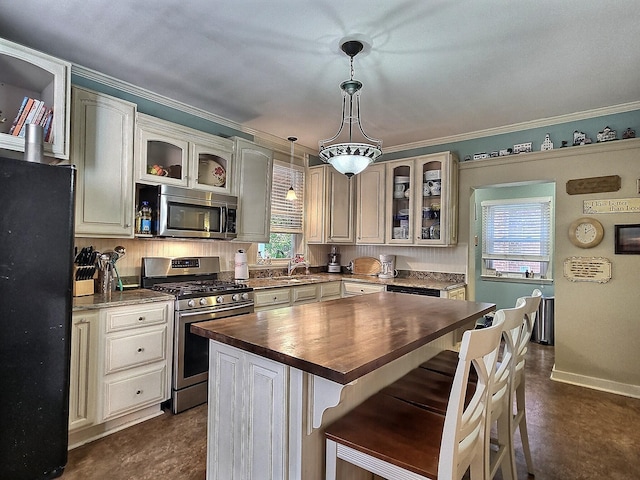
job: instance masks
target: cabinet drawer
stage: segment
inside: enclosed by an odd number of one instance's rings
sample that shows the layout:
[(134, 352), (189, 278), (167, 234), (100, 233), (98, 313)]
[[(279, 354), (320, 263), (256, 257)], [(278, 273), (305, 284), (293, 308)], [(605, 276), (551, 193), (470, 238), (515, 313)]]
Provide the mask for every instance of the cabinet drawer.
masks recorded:
[(163, 364), (161, 367), (155, 369), (142, 372), (134, 376), (123, 377), (105, 382), (104, 389), (104, 416), (103, 420), (107, 420), (116, 416), (121, 415), (148, 405), (157, 404), (165, 400), (166, 382), (166, 368)]
[(106, 331), (111, 332), (131, 328), (166, 323), (168, 316), (168, 304), (164, 302), (147, 304), (142, 306), (134, 307), (129, 306), (109, 309), (105, 312), (106, 316)]
[(264, 291), (254, 292), (254, 299), (255, 307), (265, 306), (280, 305), (288, 305), (290, 302), (290, 288), (277, 288)]
[(325, 299), (329, 297), (339, 297), (341, 294), (341, 282), (336, 282), (322, 283), (319, 285), (320, 289), (320, 298)]
[(351, 296), (352, 295), (358, 295), (375, 293), (385, 291), (386, 287), (383, 285), (373, 285), (361, 283), (343, 282), (343, 294)]
[(114, 336), (106, 338), (105, 367), (105, 374), (111, 373), (128, 368), (147, 364), (166, 359), (167, 328), (164, 326), (153, 330), (126, 336), (114, 337)]
[(308, 303), (315, 302), (317, 299), (318, 290), (316, 285), (307, 285), (305, 286), (295, 287), (291, 289), (292, 299), (292, 304)]

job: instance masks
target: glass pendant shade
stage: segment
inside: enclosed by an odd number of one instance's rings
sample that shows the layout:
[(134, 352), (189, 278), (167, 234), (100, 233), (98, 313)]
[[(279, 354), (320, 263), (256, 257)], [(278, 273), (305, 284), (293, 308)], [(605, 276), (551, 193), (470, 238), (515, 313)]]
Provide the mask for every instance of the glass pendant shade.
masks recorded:
[(293, 187), (292, 185), (287, 192), (285, 199), (288, 201), (292, 201), (297, 200), (297, 196)]
[[(382, 141), (369, 137), (364, 131), (361, 123), (360, 112), (360, 90), (363, 84), (353, 78), (353, 57), (362, 50), (363, 44), (358, 41), (347, 41), (340, 47), (350, 57), (351, 75), (350, 80), (344, 81), (340, 86), (343, 92), (342, 122), (338, 131), (333, 137), (319, 142), (320, 149), (319, 154), (321, 160), (332, 165), (337, 171), (349, 177), (361, 172), (382, 154), (381, 147)], [(355, 124), (358, 130), (364, 139), (371, 143), (353, 142), (352, 136)], [(348, 142), (329, 144), (338, 139), (345, 128), (347, 124), (348, 134)]]

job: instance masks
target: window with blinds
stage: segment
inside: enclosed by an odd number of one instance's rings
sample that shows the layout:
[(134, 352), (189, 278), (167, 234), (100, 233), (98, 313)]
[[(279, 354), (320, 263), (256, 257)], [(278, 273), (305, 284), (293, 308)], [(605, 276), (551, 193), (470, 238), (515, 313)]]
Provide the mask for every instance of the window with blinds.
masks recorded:
[(482, 212), (482, 247), (483, 273), (487, 274), (495, 272), (504, 273), (535, 274), (548, 278), (547, 271), (551, 261), (552, 247), (552, 199), (548, 197), (506, 200), (485, 201), (481, 202)]
[[(272, 180), (271, 205), (271, 231), (278, 233), (303, 233), (304, 200), (304, 172), (303, 168), (295, 165), (284, 164), (279, 162), (274, 162)], [(286, 194), (292, 185), (298, 199), (293, 201), (286, 200)]]

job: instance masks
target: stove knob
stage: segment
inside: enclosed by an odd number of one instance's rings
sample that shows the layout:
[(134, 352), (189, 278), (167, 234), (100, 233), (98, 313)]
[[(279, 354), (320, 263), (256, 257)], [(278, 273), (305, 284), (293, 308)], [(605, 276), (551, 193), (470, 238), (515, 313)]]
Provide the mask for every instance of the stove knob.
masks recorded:
[(192, 298), (191, 300), (188, 300), (187, 304), (189, 307), (193, 307), (195, 306), (195, 302)]
[(238, 301), (240, 300), (240, 296), (239, 294), (235, 294), (232, 296), (232, 300), (234, 301)]
[(249, 294), (245, 292), (246, 293), (242, 293), (242, 299), (246, 301), (247, 300), (249, 300)]
[(202, 306), (206, 306), (207, 304), (208, 303), (206, 298), (202, 298), (199, 300), (199, 304)]
[(219, 304), (223, 303), (224, 301), (224, 297), (222, 296), (218, 296), (216, 299), (216, 303)]

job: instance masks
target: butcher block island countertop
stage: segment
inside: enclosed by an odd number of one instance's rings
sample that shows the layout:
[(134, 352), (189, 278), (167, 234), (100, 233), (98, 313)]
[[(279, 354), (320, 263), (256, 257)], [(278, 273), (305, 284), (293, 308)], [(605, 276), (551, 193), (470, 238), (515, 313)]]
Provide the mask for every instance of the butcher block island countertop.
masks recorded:
[[(479, 318), (496, 307), (492, 304), (471, 302), (397, 293), (383, 292), (372, 294), (307, 304), (193, 324), (190, 331), (209, 339), (207, 480), (226, 480), (231, 479), (314, 480), (324, 478), (325, 448), (324, 427), (385, 386), (391, 383), (446, 347), (440, 345), (455, 329)], [(345, 465), (340, 478), (355, 480), (370, 477)]]
[(192, 332), (344, 385), (490, 312), (496, 307), (492, 304), (462, 301), (384, 292), (363, 296), (359, 296), (297, 306), (192, 324)]

